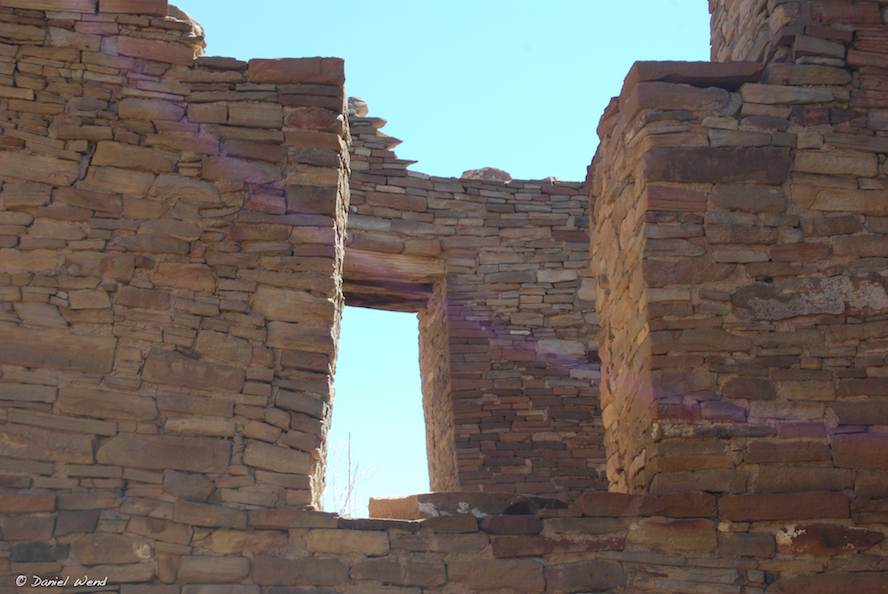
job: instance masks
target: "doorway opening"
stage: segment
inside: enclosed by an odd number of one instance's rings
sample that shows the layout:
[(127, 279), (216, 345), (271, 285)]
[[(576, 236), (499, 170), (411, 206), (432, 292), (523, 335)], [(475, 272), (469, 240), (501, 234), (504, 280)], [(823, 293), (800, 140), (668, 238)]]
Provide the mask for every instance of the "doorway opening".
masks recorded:
[(429, 491), (428, 463), (418, 347), (419, 329), (417, 314), (351, 307), (345, 307), (341, 327), (331, 428), (327, 438), (326, 486), (322, 500), (324, 510), (352, 517), (368, 517), (369, 497), (400, 497)]

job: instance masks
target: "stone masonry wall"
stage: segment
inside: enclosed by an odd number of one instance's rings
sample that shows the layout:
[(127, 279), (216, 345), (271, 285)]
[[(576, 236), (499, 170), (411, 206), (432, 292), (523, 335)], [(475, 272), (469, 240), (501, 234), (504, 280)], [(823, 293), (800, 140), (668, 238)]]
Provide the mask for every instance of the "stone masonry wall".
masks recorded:
[[(3, 135), (0, 160), (0, 466), (3, 487), (31, 493), (25, 501), (51, 502), (55, 515), (22, 526), (7, 518), (2, 531), (7, 543), (29, 535), (57, 539), (52, 547), (13, 547), (4, 565), (99, 560), (96, 551), (66, 557), (72, 534), (95, 532), (115, 543), (171, 528), (160, 540), (181, 548), (191, 540), (194, 525), (244, 526), (246, 508), (314, 504), (323, 484), (325, 430), (328, 422), (339, 313), (348, 165), (341, 59), (255, 60), (248, 64), (225, 58), (196, 58), (203, 46), (198, 27), (186, 18), (167, 17), (166, 2), (117, 0), (0, 1), (0, 87)], [(165, 571), (161, 552), (146, 565), (138, 554), (124, 570), (149, 578)], [(0, 504), (0, 513), (19, 511), (15, 494), (9, 507)]]
[[(589, 259), (588, 207), (579, 185), (548, 180), (504, 183), (436, 178), (412, 172), (388, 151), (397, 142), (379, 133), (380, 120), (353, 117), (351, 162), (341, 60), (320, 58), (250, 61), (200, 57), (201, 28), (159, 0), (0, 0), (0, 594), (30, 591), (34, 576), (101, 579), (77, 590), (126, 594), (582, 594), (882, 594), (888, 592), (886, 403), (885, 160), (880, 32), (865, 1), (829, 20), (803, 2), (799, 15), (821, 20), (824, 39), (847, 38), (841, 64), (833, 51), (765, 64), (638, 63), (601, 123), (602, 142), (588, 180), (597, 217)], [(371, 504), (375, 519), (348, 519), (310, 509), (320, 492), (342, 294), (352, 304), (421, 312), (424, 396), (433, 448), (429, 462), (440, 488), (507, 492), (439, 493)], [(598, 371), (594, 351), (601, 354), (604, 436), (597, 407)], [(611, 490), (600, 492), (605, 444)], [(597, 292), (601, 331), (598, 345), (592, 291)], [(513, 496), (524, 490), (558, 497)]]
[(351, 208), (344, 280), (347, 303), (421, 312), (421, 343), (446, 348), (446, 358), (434, 349), (423, 348), (422, 367), (432, 489), (458, 489), (573, 496), (591, 488), (603, 488), (603, 438), (598, 405), (596, 325), (588, 263), (588, 206), (580, 184), (553, 180), (503, 182), (433, 177), (406, 169), (412, 162), (398, 159), (391, 150), (400, 142), (381, 133), (381, 119), (352, 116)]
[[(872, 3), (857, 3), (854, 9), (828, 15), (813, 3), (804, 9), (824, 30), (823, 39), (843, 34), (849, 43), (815, 56), (811, 48), (795, 62), (771, 62), (758, 73), (759, 64), (637, 64), (611, 114), (593, 174), (599, 242), (593, 260), (601, 259), (603, 298), (599, 311), (604, 328), (622, 328), (639, 298), (635, 292), (614, 290), (626, 285), (629, 273), (641, 265), (644, 329), (638, 336), (644, 347), (611, 345), (605, 361), (604, 402), (612, 489), (669, 493), (696, 489), (727, 493), (821, 491), (854, 493), (855, 497), (883, 499), (888, 493), (888, 422), (884, 320), (888, 310), (885, 275), (885, 150), (882, 92), (875, 81), (884, 80), (885, 54), (877, 42), (885, 33), (872, 24)], [(631, 420), (606, 410), (634, 405), (607, 375), (613, 369), (646, 369), (640, 383), (650, 386), (652, 421), (639, 439)], [(620, 208), (627, 191), (645, 210), (642, 247), (625, 253), (614, 250), (603, 231), (636, 226), (637, 216)], [(629, 266), (614, 265), (628, 256)]]

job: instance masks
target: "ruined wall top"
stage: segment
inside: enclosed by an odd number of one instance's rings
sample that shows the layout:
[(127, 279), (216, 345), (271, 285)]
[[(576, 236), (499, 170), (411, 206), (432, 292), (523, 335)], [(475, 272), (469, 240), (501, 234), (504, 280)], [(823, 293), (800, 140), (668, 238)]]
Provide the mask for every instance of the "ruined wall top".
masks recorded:
[(852, 38), (847, 26), (881, 28), (881, 11), (888, 9), (884, 2), (839, 0), (709, 0), (711, 19), (711, 60), (720, 62), (731, 61), (792, 62), (800, 60), (807, 63), (833, 65), (830, 61), (845, 59), (844, 45)]

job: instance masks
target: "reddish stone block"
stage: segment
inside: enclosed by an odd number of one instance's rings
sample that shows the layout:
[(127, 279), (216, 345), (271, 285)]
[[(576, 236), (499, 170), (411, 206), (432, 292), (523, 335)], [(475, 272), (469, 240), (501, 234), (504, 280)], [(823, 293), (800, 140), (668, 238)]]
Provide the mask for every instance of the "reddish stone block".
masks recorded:
[(888, 434), (864, 433), (832, 436), (831, 443), (835, 464), (840, 467), (846, 468), (869, 469), (888, 469)]
[(739, 182), (768, 184), (775, 185), (781, 184), (786, 180), (791, 163), (789, 149), (769, 147), (762, 148), (744, 147), (658, 147), (649, 151), (643, 158), (644, 175), (647, 181), (734, 183)]
[(732, 90), (739, 88), (744, 82), (757, 82), (761, 76), (763, 65), (757, 62), (693, 62), (671, 61), (639, 61), (633, 65), (624, 82), (624, 92), (641, 82), (650, 81), (660, 81), (690, 85), (700, 87), (717, 87)]
[(168, 12), (168, 0), (100, 0), (99, 5), (99, 11), (109, 13), (119, 13), (142, 14), (161, 16), (167, 16)]
[(514, 535), (529, 535), (538, 534), (542, 529), (542, 523), (538, 516), (522, 515), (496, 515), (494, 516), (488, 516), (482, 519), (480, 525), (482, 530), (491, 534)]
[(880, 532), (866, 529), (830, 524), (802, 524), (785, 528), (778, 536), (779, 551), (783, 554), (794, 555), (832, 556), (850, 553), (859, 553), (875, 546), (884, 540), (884, 535)]
[(0, 509), (5, 513), (26, 513), (49, 512), (55, 511), (56, 503), (55, 495), (30, 495), (0, 494)]
[(136, 58), (187, 66), (193, 63), (195, 56), (194, 48), (181, 44), (157, 40), (120, 36), (115, 38), (116, 47), (119, 54)]
[(773, 261), (778, 262), (814, 262), (824, 260), (830, 257), (832, 250), (828, 244), (824, 243), (802, 243), (785, 244), (774, 246), (770, 248), (770, 256)]
[(739, 521), (802, 520), (806, 519), (843, 518), (849, 517), (849, 504), (847, 496), (843, 493), (823, 491), (781, 494), (724, 495), (719, 499), (719, 516), (722, 520)]
[(646, 188), (647, 210), (662, 211), (705, 212), (708, 198), (704, 192), (670, 186), (659, 186), (653, 185)]
[(344, 83), (345, 79), (343, 59), (338, 58), (315, 58), (270, 59), (256, 59), (249, 62), (248, 77), (251, 82), (270, 83), (315, 83), (337, 85)]
[(811, 3), (811, 14), (815, 21), (826, 24), (840, 23), (845, 24), (873, 24), (878, 25), (882, 23), (879, 2), (865, 1), (849, 2), (845, 0), (823, 0)]
[(0, 0), (0, 7), (52, 11), (80, 12), (89, 13), (95, 12), (96, 0)]
[(782, 594), (888, 594), (888, 571), (874, 571), (876, 572), (832, 573), (826, 573), (796, 576), (789, 576), (780, 580), (768, 589), (768, 593)]

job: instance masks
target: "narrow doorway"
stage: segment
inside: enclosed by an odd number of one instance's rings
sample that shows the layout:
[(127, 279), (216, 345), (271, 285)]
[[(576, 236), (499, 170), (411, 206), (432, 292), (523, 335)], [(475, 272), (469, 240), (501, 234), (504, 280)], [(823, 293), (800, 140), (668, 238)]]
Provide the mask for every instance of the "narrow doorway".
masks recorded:
[(369, 497), (397, 497), (429, 491), (428, 464), (418, 348), (418, 322), (416, 314), (351, 307), (345, 307), (341, 328), (331, 431), (328, 436), (326, 486), (322, 501), (325, 510), (352, 517), (367, 517)]

